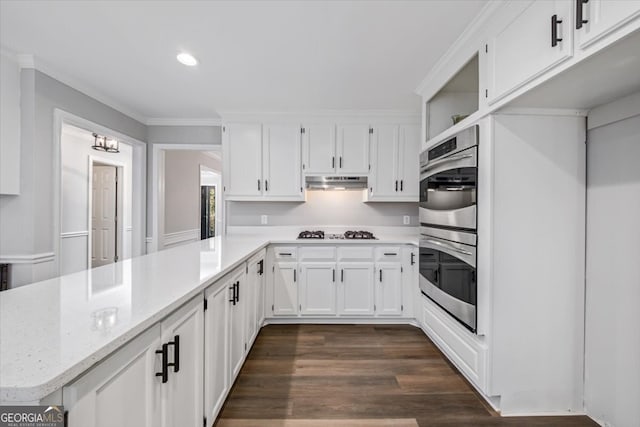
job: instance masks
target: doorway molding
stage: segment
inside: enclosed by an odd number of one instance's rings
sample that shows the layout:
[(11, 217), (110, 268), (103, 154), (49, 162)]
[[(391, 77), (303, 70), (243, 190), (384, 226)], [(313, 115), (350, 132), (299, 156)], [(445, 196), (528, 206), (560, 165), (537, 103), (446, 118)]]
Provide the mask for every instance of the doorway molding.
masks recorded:
[[(53, 220), (54, 264), (53, 270), (56, 276), (60, 276), (61, 260), (61, 241), (63, 237), (61, 233), (62, 209), (62, 133), (64, 125), (71, 125), (88, 131), (110, 136), (132, 147), (132, 237), (132, 247), (131, 258), (146, 253), (145, 247), (146, 225), (146, 180), (147, 176), (146, 169), (147, 147), (146, 143), (124, 134), (61, 109), (55, 107), (53, 125), (53, 164), (54, 174), (53, 190)], [(89, 261), (88, 267), (92, 266)]]
[[(147, 249), (147, 253), (155, 252), (164, 247), (164, 232), (165, 228), (164, 217), (164, 186), (165, 180), (164, 155), (165, 151), (172, 150), (216, 152), (222, 155), (222, 146), (218, 144), (192, 144), (170, 143), (163, 143), (161, 144), (152, 144), (151, 155), (151, 172), (150, 184), (151, 200), (150, 207), (151, 235), (146, 238)], [(224, 234), (226, 215), (224, 210), (222, 218), (223, 219), (222, 228), (220, 235)], [(224, 207), (224, 196), (222, 193), (220, 201)], [(222, 171), (218, 171), (222, 175)]]

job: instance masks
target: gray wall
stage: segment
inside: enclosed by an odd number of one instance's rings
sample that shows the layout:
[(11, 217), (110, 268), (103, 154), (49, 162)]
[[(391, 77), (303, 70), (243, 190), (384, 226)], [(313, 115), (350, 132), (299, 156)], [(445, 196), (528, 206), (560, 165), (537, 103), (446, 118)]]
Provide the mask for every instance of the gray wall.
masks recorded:
[(153, 236), (152, 205), (152, 187), (151, 189), (152, 178), (153, 144), (173, 144), (177, 145), (198, 144), (202, 144), (211, 145), (218, 148), (221, 147), (222, 134), (220, 126), (164, 126), (154, 125), (147, 127), (147, 175), (147, 236)]
[(29, 255), (50, 252), (54, 249), (53, 222), (54, 192), (53, 130), (54, 120), (54, 109), (57, 108), (89, 120), (139, 140), (146, 141), (147, 129), (145, 125), (90, 97), (34, 69), (22, 69), (21, 75), (21, 194), (17, 196), (0, 196), (0, 255)]
[(200, 164), (219, 171), (221, 165), (218, 160), (197, 151), (177, 150), (165, 150), (165, 200), (164, 213), (165, 225), (164, 234), (200, 229)]
[(588, 131), (587, 157), (587, 258), (585, 361), (585, 404), (587, 412), (593, 418), (614, 426), (628, 426), (637, 425), (640, 415), (640, 337), (638, 328), (640, 293), (640, 243), (640, 115)]
[(403, 215), (411, 215), (411, 226), (416, 226), (418, 222), (418, 203), (364, 203), (362, 191), (307, 191), (307, 203), (287, 202), (228, 202), (227, 219), (227, 226), (251, 226), (260, 225), (260, 215), (268, 215), (268, 225), (279, 226), (311, 226), (315, 225), (338, 226), (403, 226)]

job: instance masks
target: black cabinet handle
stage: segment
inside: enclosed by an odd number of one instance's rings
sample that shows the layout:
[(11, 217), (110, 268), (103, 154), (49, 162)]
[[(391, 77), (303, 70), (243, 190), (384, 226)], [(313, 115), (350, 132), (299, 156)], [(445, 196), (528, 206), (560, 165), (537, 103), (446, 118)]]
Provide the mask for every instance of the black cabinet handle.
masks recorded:
[(290, 256), (293, 254), (291, 253), (279, 253), (280, 256)]
[(260, 260), (258, 264), (259, 266), (258, 274), (261, 275), (263, 275), (264, 271), (264, 260)]
[(335, 269), (333, 269), (332, 272), (332, 279), (335, 284), (336, 279), (335, 278)]
[(439, 274), (440, 266), (438, 266), (434, 272), (434, 279), (436, 283), (438, 282), (439, 278)]
[(333, 156), (332, 159), (332, 164), (331, 168), (335, 168), (335, 156)]
[(265, 191), (269, 191), (268, 180), (265, 180)]
[(584, 19), (583, 11), (584, 4), (588, 3), (589, 0), (576, 0), (576, 24), (575, 28), (577, 29), (581, 29), (583, 25), (589, 22), (587, 19)]
[(392, 253), (388, 252), (383, 254), (386, 256), (397, 256), (397, 253)]
[(162, 356), (162, 370), (160, 373), (156, 373), (155, 376), (160, 376), (162, 379), (162, 383), (166, 383), (168, 380), (168, 361), (167, 357), (168, 353), (168, 344), (164, 343), (166, 344), (162, 344), (162, 346), (161, 350), (156, 350), (155, 353), (157, 354), (161, 354)]
[(339, 159), (339, 167), (342, 168), (343, 166), (342, 156), (340, 156)]
[(395, 184), (395, 190), (397, 193), (398, 189), (398, 182), (396, 179)]
[(293, 275), (294, 282), (296, 282), (296, 274), (297, 270), (295, 269), (294, 268)]
[(553, 47), (557, 46), (558, 42), (560, 42), (564, 39), (558, 37), (558, 25), (562, 23), (563, 22), (560, 18), (559, 20), (556, 14), (554, 14), (551, 18), (551, 46)]
[(233, 305), (236, 305), (236, 290), (235, 283), (230, 287), (228, 288), (232, 290), (232, 296), (230, 300), (228, 301), (233, 303)]
[(261, 189), (261, 182), (258, 178), (257, 182), (258, 184), (258, 191), (262, 190)]
[(415, 263), (415, 255), (416, 254), (412, 253), (411, 252), (410, 265), (414, 265)]
[(380, 269), (379, 272), (379, 279), (381, 283), (382, 281), (382, 269)]
[(180, 339), (179, 335), (175, 335), (173, 341), (168, 342), (167, 345), (171, 345), (174, 346), (174, 351), (173, 353), (174, 359), (172, 363), (167, 363), (167, 366), (172, 366), (173, 368), (173, 372), (179, 372), (179, 368), (180, 348)]
[(341, 269), (341, 282), (344, 282), (344, 271), (345, 270)]
[(400, 183), (400, 191), (403, 191), (403, 180), (401, 180)]
[(239, 288), (240, 283), (239, 281), (235, 283), (236, 291), (236, 303), (240, 302), (239, 301), (239, 292), (240, 286)]

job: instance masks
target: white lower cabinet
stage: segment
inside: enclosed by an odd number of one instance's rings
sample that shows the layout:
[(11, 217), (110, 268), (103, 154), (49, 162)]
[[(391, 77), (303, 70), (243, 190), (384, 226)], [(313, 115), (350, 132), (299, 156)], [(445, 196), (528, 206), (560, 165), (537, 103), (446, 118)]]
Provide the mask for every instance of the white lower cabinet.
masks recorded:
[(288, 262), (276, 262), (273, 267), (272, 271), (273, 277), (273, 293), (272, 314), (277, 316), (280, 315), (298, 315), (298, 295), (297, 272), (297, 262)]
[(204, 388), (205, 416), (210, 420), (214, 420), (221, 409), (230, 387), (229, 350), (229, 336), (230, 294), (227, 283), (221, 285), (214, 285), (205, 291), (205, 299), (207, 303), (205, 314), (204, 365), (204, 377), (205, 381)]
[(255, 256), (247, 262), (246, 276), (247, 289), (245, 293), (248, 297), (245, 313), (247, 347), (250, 348), (255, 339), (264, 320), (264, 274), (265, 250), (262, 250), (259, 254)]
[(162, 341), (166, 346), (166, 354), (168, 370), (168, 381), (163, 385), (162, 426), (183, 426), (202, 427), (203, 377), (203, 320), (204, 322), (202, 295), (192, 300), (161, 323)]
[(403, 306), (402, 295), (403, 291), (402, 286), (402, 265), (398, 262), (390, 262), (386, 263), (376, 263), (376, 313), (380, 316), (401, 316), (403, 311)]
[(374, 312), (374, 288), (373, 284), (374, 274), (374, 266), (373, 262), (345, 262), (338, 264), (339, 276), (340, 281), (338, 287), (338, 314), (350, 316), (373, 316)]
[(245, 271), (244, 266), (232, 274), (231, 277), (227, 280), (226, 285), (230, 293), (229, 337), (230, 345), (229, 355), (231, 382), (235, 379), (241, 368), (244, 361), (245, 352), (247, 348), (245, 334), (245, 309), (247, 300), (245, 295), (247, 290)]
[(202, 426), (203, 376), (203, 309), (202, 298), (200, 294), (161, 322), (148, 329), (74, 382), (63, 388), (63, 403), (68, 411), (68, 425), (72, 427), (97, 427), (117, 425), (126, 427), (153, 426), (181, 427), (185, 426), (198, 427)]
[(300, 289), (300, 313), (303, 315), (336, 315), (336, 262), (300, 262), (301, 281), (299, 285)]
[(160, 334), (160, 325), (158, 323), (124, 346), (74, 382), (63, 388), (63, 403), (68, 413), (68, 427), (105, 427), (115, 425), (125, 427), (152, 427), (160, 425), (161, 413), (161, 389), (163, 385), (160, 378), (154, 375), (161, 370), (161, 357), (155, 353), (161, 347)]

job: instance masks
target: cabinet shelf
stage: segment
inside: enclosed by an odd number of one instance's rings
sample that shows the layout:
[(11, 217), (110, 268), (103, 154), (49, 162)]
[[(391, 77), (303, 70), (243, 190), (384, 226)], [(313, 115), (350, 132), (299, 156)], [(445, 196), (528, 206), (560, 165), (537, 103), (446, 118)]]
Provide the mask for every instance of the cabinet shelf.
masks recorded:
[(476, 54), (442, 87), (443, 88), (424, 104), (425, 124), (425, 140), (429, 140), (442, 133), (448, 129), (464, 122), (469, 118), (464, 119), (457, 123), (453, 123), (453, 116), (459, 115), (466, 116), (470, 116), (478, 110), (479, 102), (479, 63), (478, 54)]

